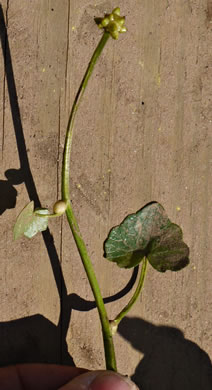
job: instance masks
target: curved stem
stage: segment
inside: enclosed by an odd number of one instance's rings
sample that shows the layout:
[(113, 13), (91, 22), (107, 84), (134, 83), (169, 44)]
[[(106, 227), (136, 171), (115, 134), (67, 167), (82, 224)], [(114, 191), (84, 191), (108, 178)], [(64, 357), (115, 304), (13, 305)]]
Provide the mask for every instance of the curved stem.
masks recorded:
[(72, 143), (73, 135), (73, 130), (74, 120), (86, 87), (95, 65), (104, 47), (110, 36), (109, 32), (104, 32), (104, 33), (95, 51), (94, 52), (86, 71), (80, 86), (75, 98), (72, 108), (68, 122), (65, 142), (63, 158), (62, 173), (62, 198), (64, 201), (69, 200), (70, 195), (69, 194), (69, 189), (70, 167), (70, 155)]
[(74, 120), (86, 87), (95, 65), (110, 35), (110, 34), (105, 31), (92, 57), (78, 91), (74, 101), (68, 123), (63, 157), (62, 174), (62, 199), (67, 202), (66, 215), (78, 250), (85, 270), (92, 290), (94, 295), (102, 327), (105, 354), (106, 366), (107, 369), (117, 371), (115, 353), (111, 330), (103, 300), (100, 290), (93, 268), (92, 264), (87, 252), (86, 246), (81, 236), (80, 232), (71, 204), (69, 192), (70, 168), (70, 156), (73, 134), (73, 128)]
[(138, 298), (142, 289), (144, 283), (145, 275), (146, 277), (147, 265), (147, 259), (145, 256), (143, 260), (142, 268), (137, 287), (132, 297), (129, 302), (124, 308), (116, 317), (111, 323), (112, 324), (114, 324), (110, 326), (116, 326), (116, 330), (120, 322), (126, 315), (130, 310)]

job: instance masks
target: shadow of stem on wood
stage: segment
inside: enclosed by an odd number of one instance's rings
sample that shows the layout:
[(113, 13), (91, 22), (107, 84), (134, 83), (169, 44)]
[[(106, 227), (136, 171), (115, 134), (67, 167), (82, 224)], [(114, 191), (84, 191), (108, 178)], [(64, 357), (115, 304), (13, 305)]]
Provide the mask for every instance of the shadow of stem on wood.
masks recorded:
[[(67, 295), (61, 296), (61, 307), (60, 316), (57, 326), (43, 316), (39, 314), (11, 321), (0, 322), (0, 366), (21, 363), (36, 363), (34, 362), (74, 365), (73, 360), (68, 351), (68, 347), (66, 341), (66, 337), (70, 323), (71, 314), (72, 310), (81, 311), (89, 311), (96, 307), (95, 301), (88, 301), (83, 299), (76, 294)], [(105, 304), (118, 300), (129, 292), (134, 284), (139, 270), (135, 269), (129, 281), (125, 287), (115, 295), (104, 299)]]
[[(25, 184), (29, 199), (34, 201), (36, 207), (41, 207), (40, 201), (31, 171), (28, 157), (23, 129), (18, 101), (17, 91), (15, 81), (9, 44), (7, 32), (7, 14), (5, 20), (3, 10), (0, 3), (0, 34), (2, 50), (4, 61), (5, 76), (4, 85), (5, 90), (5, 82), (7, 82), (8, 91), (12, 117), (18, 152), (20, 163), (20, 168), (18, 174), (21, 179)], [(53, 238), (48, 228), (46, 231), (42, 233), (43, 238), (45, 245), (51, 264), (56, 284), (60, 299), (61, 311), (63, 306), (61, 301), (67, 296), (67, 292), (58, 256), (54, 243)], [(59, 349), (57, 354), (61, 355), (61, 349)], [(63, 332), (61, 327), (61, 335)], [(62, 360), (62, 356), (60, 356), (60, 360)], [(65, 322), (70, 321), (70, 318)], [(61, 326), (63, 326), (61, 321)]]
[[(73, 360), (68, 351), (66, 340), (67, 333), (70, 323), (72, 309), (82, 311), (91, 310), (96, 307), (95, 301), (87, 301), (74, 294), (68, 295), (66, 286), (58, 255), (54, 243), (53, 237), (48, 229), (42, 233), (44, 242), (50, 261), (56, 284), (60, 300), (60, 317), (57, 326), (43, 316), (39, 314), (15, 320), (0, 323), (0, 366), (17, 363), (38, 362), (47, 363), (74, 364)], [(21, 118), (9, 44), (7, 32), (7, 13), (6, 20), (0, 3), (0, 35), (4, 64), (5, 73), (3, 87), (5, 92), (7, 83), (10, 104), (15, 135), (20, 163), (20, 169), (8, 169), (5, 173), (7, 180), (0, 180), (0, 192), (3, 193), (3, 198), (0, 198), (0, 216), (6, 209), (15, 207), (16, 202), (17, 192), (13, 185), (24, 183), (30, 200), (34, 201), (36, 207), (41, 207), (39, 197), (31, 171), (29, 162)], [(104, 299), (105, 304), (119, 299), (128, 293), (134, 284), (139, 270), (135, 269), (128, 283), (123, 289), (113, 296)]]

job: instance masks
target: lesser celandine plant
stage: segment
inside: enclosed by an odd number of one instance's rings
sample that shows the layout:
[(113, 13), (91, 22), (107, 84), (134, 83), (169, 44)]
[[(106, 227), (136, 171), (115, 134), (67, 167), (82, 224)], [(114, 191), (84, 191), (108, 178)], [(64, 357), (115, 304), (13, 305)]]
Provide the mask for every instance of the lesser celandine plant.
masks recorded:
[(103, 34), (98, 45), (93, 54), (75, 98), (68, 122), (63, 155), (61, 199), (54, 204), (52, 214), (45, 208), (34, 209), (34, 202), (32, 201), (24, 208), (18, 217), (14, 229), (14, 238), (17, 239), (23, 235), (29, 238), (46, 229), (50, 218), (59, 217), (65, 213), (78, 250), (95, 299), (101, 323), (104, 345), (106, 368), (110, 370), (117, 370), (113, 339), (119, 323), (132, 307), (141, 292), (148, 263), (159, 272), (165, 272), (166, 270), (177, 271), (189, 264), (189, 249), (182, 239), (182, 231), (180, 227), (169, 220), (163, 207), (158, 202), (152, 202), (146, 205), (134, 214), (127, 216), (120, 225), (112, 228), (104, 244), (104, 257), (110, 261), (116, 262), (119, 267), (130, 268), (142, 265), (137, 287), (130, 301), (120, 312), (115, 319), (109, 320), (94, 270), (74, 214), (70, 198), (69, 184), (70, 180), (70, 157), (73, 135), (74, 120), (84, 93), (96, 63), (110, 37), (117, 41), (119, 34), (126, 32), (125, 17), (120, 16), (120, 10), (117, 6), (111, 13), (96, 21)]

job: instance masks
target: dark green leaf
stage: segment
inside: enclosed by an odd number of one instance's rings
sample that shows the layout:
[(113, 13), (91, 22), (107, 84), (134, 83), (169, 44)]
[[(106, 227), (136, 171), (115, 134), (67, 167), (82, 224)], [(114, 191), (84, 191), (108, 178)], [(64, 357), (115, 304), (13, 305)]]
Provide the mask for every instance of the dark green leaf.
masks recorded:
[[(46, 230), (48, 226), (48, 216), (41, 217), (35, 214), (34, 209), (34, 203), (32, 200), (22, 211), (19, 215), (16, 221), (14, 228), (14, 238), (15, 240), (19, 238), (23, 235), (24, 235), (29, 238), (31, 238), (36, 234), (39, 232)], [(39, 213), (45, 215), (49, 213), (47, 209), (39, 209)]]
[(182, 232), (179, 226), (172, 224), (167, 216), (163, 207), (158, 203), (154, 202), (145, 206), (136, 213), (128, 216), (119, 226), (115, 227), (111, 230), (107, 239), (104, 244), (105, 256), (108, 260), (115, 262), (121, 267), (128, 268), (134, 267), (140, 263), (145, 255), (146, 256), (153, 267), (162, 272), (166, 270), (177, 270), (182, 268), (189, 263), (188, 256), (189, 250), (187, 246), (182, 240)]
[(187, 245), (183, 242), (182, 237), (182, 231), (180, 227), (175, 224), (171, 224), (164, 232), (161, 236), (152, 240), (148, 248), (148, 252), (147, 257), (151, 265), (157, 270), (161, 272), (165, 272), (166, 270), (177, 271), (185, 267), (189, 262), (189, 249)]

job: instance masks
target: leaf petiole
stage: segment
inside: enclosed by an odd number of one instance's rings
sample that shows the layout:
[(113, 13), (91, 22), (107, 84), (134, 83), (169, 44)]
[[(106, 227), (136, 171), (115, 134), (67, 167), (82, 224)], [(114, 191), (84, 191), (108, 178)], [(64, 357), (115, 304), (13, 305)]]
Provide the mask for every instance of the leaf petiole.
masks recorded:
[(142, 288), (144, 284), (144, 280), (147, 272), (147, 262), (148, 262), (146, 257), (144, 257), (141, 271), (138, 284), (136, 289), (132, 297), (129, 302), (110, 324), (112, 331), (113, 334), (115, 334), (119, 324), (121, 320), (125, 317), (137, 300), (141, 292)]
[(61, 214), (51, 214), (43, 215), (45, 214), (40, 214), (38, 210), (38, 212), (34, 211), (34, 215), (38, 217), (44, 218), (49, 217), (47, 218), (52, 218), (61, 216)]

